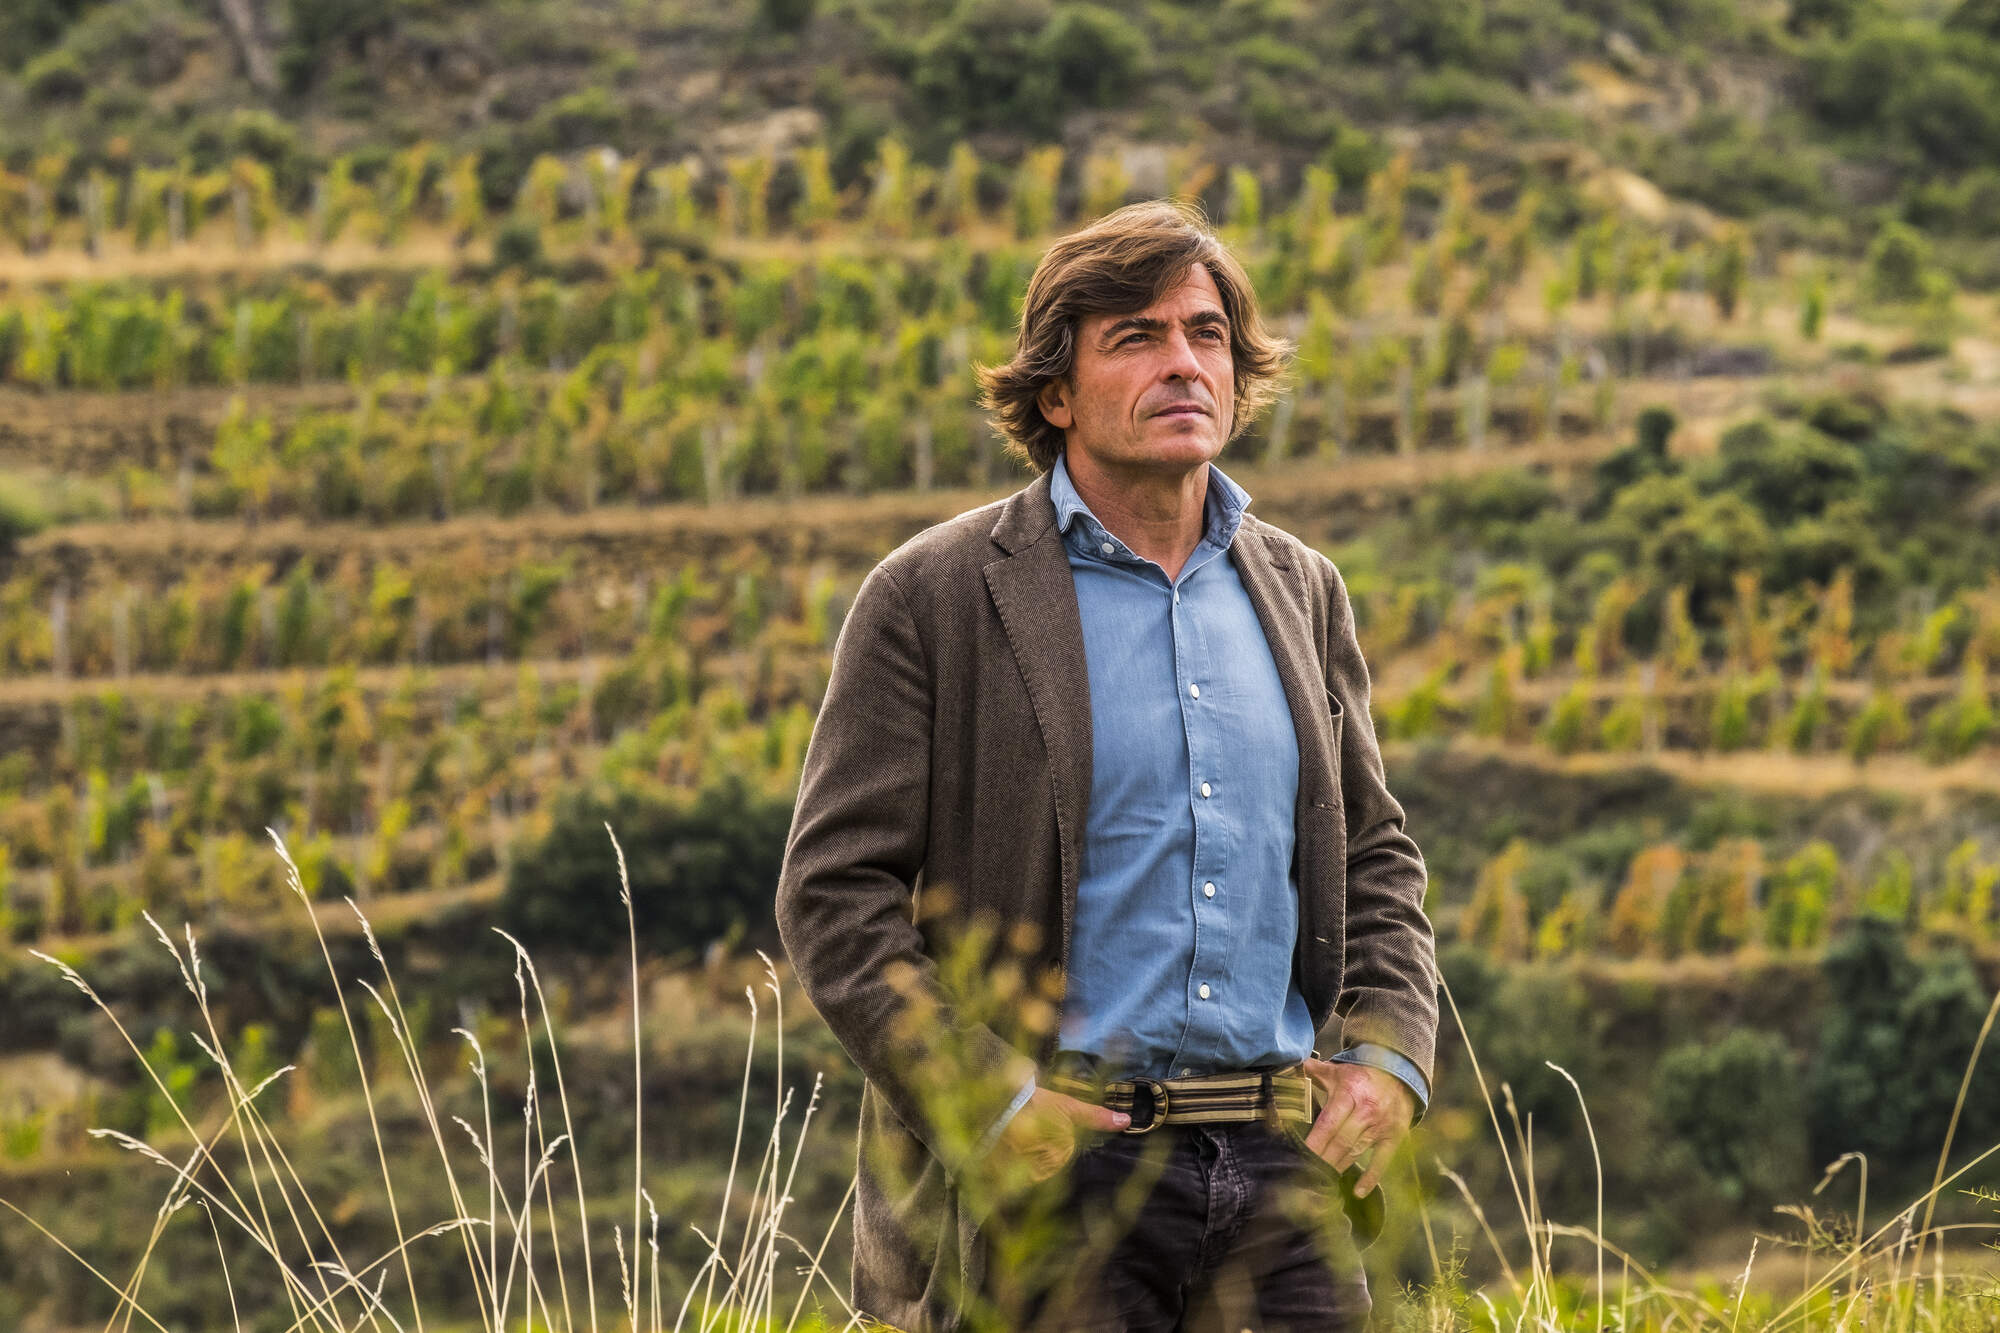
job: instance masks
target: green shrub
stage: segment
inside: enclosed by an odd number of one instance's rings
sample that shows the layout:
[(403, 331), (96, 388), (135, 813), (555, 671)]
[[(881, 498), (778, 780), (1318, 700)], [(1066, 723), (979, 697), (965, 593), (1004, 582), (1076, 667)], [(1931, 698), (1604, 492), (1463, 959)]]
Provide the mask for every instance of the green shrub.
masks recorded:
[(330, 59), (344, 51), (355, 51), (369, 36), (389, 30), (394, 24), (396, 0), (288, 0), (290, 43), (280, 55), (280, 66), (287, 85), (296, 92), (312, 86)]
[[(1845, 1151), (1865, 1152), (1872, 1166), (1912, 1180), (1935, 1164), (1989, 1000), (1962, 950), (1948, 949), (1919, 959), (1911, 956), (1905, 931), (1896, 924), (1861, 917), (1836, 939), (1823, 961), (1829, 1005), (1809, 1079), (1812, 1159), (1828, 1163)], [(2000, 1061), (1989, 1048), (1974, 1071), (1955, 1140), (1961, 1150), (1991, 1143), (2000, 1135)]]
[(1983, 665), (1975, 658), (1967, 662), (1959, 691), (1953, 699), (1934, 708), (1924, 721), (1924, 754), (1931, 762), (1941, 763), (1962, 758), (1974, 751), (1993, 734), (1994, 711), (1988, 695)]
[(533, 950), (555, 945), (601, 952), (623, 947), (626, 926), (618, 907), (620, 883), (616, 854), (604, 827), (608, 821), (624, 850), (641, 948), (662, 951), (698, 950), (719, 939), (740, 935), (755, 943), (775, 942), (774, 894), (792, 814), (791, 800), (759, 794), (735, 776), (686, 800), (672, 800), (625, 790), (610, 793), (574, 787), (556, 797), (551, 832), (538, 844), (518, 854), (508, 874), (502, 910), (510, 928)]
[(1638, 694), (1628, 694), (1620, 699), (1606, 714), (1600, 726), (1600, 739), (1604, 748), (1613, 751), (1635, 751), (1642, 747), (1645, 735), (1646, 700)]
[(789, 33), (801, 31), (812, 21), (816, 6), (816, 0), (758, 0), (758, 16), (763, 25), (775, 32)]
[(1483, 26), (1483, 7), (1446, 0), (1365, 0), (1346, 9), (1341, 26), (1341, 43), (1347, 56), (1362, 64), (1389, 63), (1409, 57), (1428, 67), (1478, 64)]
[(942, 122), (943, 133), (956, 137), (965, 131), (1013, 124), (1026, 133), (1041, 136), (1053, 130), (1056, 119), (1051, 74), (1041, 62), (1040, 38), (1048, 21), (1047, 8), (1033, 4), (1015, 5), (1002, 0), (967, 0), (945, 21), (930, 29), (915, 45), (910, 83), (919, 105)]
[(0, 7), (0, 68), (16, 68), (62, 37), (66, 28), (74, 21), (83, 5), (77, 0), (8, 0), (7, 4)]
[(1927, 291), (1926, 280), (1931, 264), (1930, 245), (1921, 234), (1904, 224), (1891, 221), (1879, 231), (1865, 254), (1862, 284), (1864, 294), (1872, 301), (1893, 304), (1913, 302), (1923, 298)]
[(1828, 908), (1838, 891), (1840, 866), (1838, 852), (1824, 841), (1814, 840), (1787, 859), (1768, 882), (1763, 919), (1765, 943), (1775, 949), (1806, 950), (1820, 945)]
[(1893, 689), (1885, 686), (1878, 688), (1850, 724), (1845, 747), (1850, 757), (1857, 763), (1862, 762), (1883, 747), (1897, 745), (1907, 738), (1909, 727), (1907, 716), (1900, 698)]
[(22, 84), (31, 100), (39, 105), (80, 99), (89, 87), (89, 79), (81, 62), (75, 54), (67, 50), (57, 49), (46, 53), (30, 62), (22, 74)]
[(1797, 699), (1782, 724), (1783, 738), (1789, 749), (1798, 754), (1809, 753), (1815, 746), (1818, 735), (1827, 723), (1830, 707), (1826, 689), (1826, 673), (1823, 666), (1816, 666), (1806, 688)]
[(1654, 1069), (1651, 1104), (1663, 1128), (1687, 1145), (1706, 1174), (1706, 1183), (1734, 1203), (1762, 1206), (1791, 1196), (1806, 1174), (1805, 1106), (1795, 1058), (1780, 1036), (1737, 1028), (1715, 1042), (1692, 1042), (1669, 1049)]
[(544, 107), (537, 116), (532, 132), (558, 151), (570, 151), (608, 142), (614, 139), (625, 120), (625, 110), (609, 90), (591, 85), (569, 94)]
[(1053, 138), (1065, 111), (1080, 107), (1111, 105), (1130, 94), (1151, 58), (1143, 33), (1115, 9), (1095, 5), (1067, 5), (1055, 11), (1040, 3), (1012, 4), (999, 0), (966, 0), (948, 19), (922, 36), (911, 55), (911, 89), (935, 121), (934, 132), (947, 141), (973, 129), (1002, 129)]
[(46, 508), (32, 487), (16, 476), (0, 473), (0, 558), (11, 554), (22, 539), (33, 535), (47, 525), (49, 518)]
[(1711, 718), (1710, 743), (1714, 749), (1724, 752), (1739, 750), (1751, 744), (1753, 725), (1749, 684), (1739, 675), (1731, 674), (1724, 680), (1715, 697)]
[(1059, 95), (1067, 106), (1108, 106), (1131, 93), (1151, 56), (1144, 34), (1115, 9), (1091, 4), (1064, 5), (1049, 21), (1037, 40), (1037, 55), (1049, 71)]
[(1587, 684), (1579, 681), (1568, 688), (1552, 707), (1541, 731), (1543, 742), (1559, 754), (1569, 754), (1583, 748), (1589, 733), (1591, 703)]
[(271, 752), (286, 735), (286, 721), (276, 702), (269, 697), (246, 693), (236, 701), (233, 710), (231, 746), (231, 756), (239, 760), (252, 758)]
[(1444, 704), (1443, 686), (1450, 669), (1446, 667), (1433, 671), (1399, 701), (1388, 706), (1387, 733), (1394, 738), (1402, 740), (1418, 740), (1434, 733), (1440, 727), (1440, 712)]

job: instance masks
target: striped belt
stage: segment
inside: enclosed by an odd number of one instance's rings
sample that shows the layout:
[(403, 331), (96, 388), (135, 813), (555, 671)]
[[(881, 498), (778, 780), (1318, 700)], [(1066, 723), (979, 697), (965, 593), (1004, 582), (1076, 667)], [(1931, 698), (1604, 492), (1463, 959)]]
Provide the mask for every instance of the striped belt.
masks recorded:
[(1297, 1064), (1276, 1070), (1225, 1073), (1160, 1080), (1140, 1078), (1100, 1084), (1058, 1073), (1045, 1081), (1052, 1089), (1129, 1114), (1133, 1122), (1121, 1133), (1142, 1135), (1162, 1124), (1190, 1124), (1263, 1120), (1270, 1122), (1291, 1121), (1310, 1126), (1315, 1117), (1317, 1084)]
[[(1041, 1081), (1054, 1090), (1131, 1115), (1134, 1121), (1122, 1134), (1145, 1134), (1160, 1125), (1262, 1120), (1274, 1125), (1287, 1121), (1310, 1127), (1319, 1109), (1320, 1086), (1296, 1064), (1276, 1070), (1227, 1073), (1162, 1080), (1136, 1079), (1098, 1083), (1055, 1072)], [(1386, 1216), (1385, 1191), (1378, 1187), (1363, 1197), (1354, 1191), (1363, 1170), (1357, 1161), (1340, 1171), (1325, 1163), (1325, 1169), (1336, 1181), (1357, 1246), (1367, 1248), (1380, 1235)]]

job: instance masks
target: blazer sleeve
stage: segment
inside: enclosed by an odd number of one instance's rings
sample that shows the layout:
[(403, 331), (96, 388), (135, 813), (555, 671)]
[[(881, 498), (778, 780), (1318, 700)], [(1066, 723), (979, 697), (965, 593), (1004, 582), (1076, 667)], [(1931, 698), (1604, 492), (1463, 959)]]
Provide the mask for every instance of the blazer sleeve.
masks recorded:
[(1432, 1078), (1438, 1013), (1434, 928), (1423, 908), (1428, 873), (1420, 849), (1405, 831), (1405, 810), (1388, 790), (1369, 706), (1371, 685), (1344, 581), (1331, 561), (1323, 561), (1330, 586), (1325, 649), (1328, 683), (1344, 708), (1340, 777), (1347, 836), (1346, 921), (1343, 987), (1333, 1009), (1341, 1021), (1341, 1049), (1365, 1042), (1386, 1046), (1414, 1062), (1428, 1084)]
[(809, 999), (867, 1079), (877, 1087), (897, 1117), (954, 1176), (974, 1159), (985, 1131), (999, 1119), (1037, 1066), (985, 1025), (960, 1015), (914, 922), (915, 884), (927, 854), (933, 691), (926, 651), (909, 605), (888, 569), (879, 565), (863, 580), (837, 638), (829, 681), (804, 760), (796, 806), (776, 891), (776, 916), (782, 942)]

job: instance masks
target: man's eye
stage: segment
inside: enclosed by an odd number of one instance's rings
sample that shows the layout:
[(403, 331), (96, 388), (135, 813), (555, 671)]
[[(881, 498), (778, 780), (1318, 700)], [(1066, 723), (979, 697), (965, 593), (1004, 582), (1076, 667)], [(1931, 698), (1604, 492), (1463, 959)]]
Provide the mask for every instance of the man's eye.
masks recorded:
[(1129, 333), (1119, 340), (1121, 345), (1127, 344), (1136, 339), (1146, 337), (1143, 333), (1134, 332)]
[(1200, 331), (1218, 341), (1222, 341), (1222, 331), (1213, 327), (1207, 327)]

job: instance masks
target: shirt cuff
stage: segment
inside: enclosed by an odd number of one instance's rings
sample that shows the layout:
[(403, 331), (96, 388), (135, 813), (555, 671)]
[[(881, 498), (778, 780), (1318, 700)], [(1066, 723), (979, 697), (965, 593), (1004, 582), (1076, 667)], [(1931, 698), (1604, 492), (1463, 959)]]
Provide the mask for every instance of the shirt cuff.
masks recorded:
[(1428, 1108), (1429, 1090), (1427, 1081), (1414, 1062), (1390, 1048), (1376, 1043), (1361, 1042), (1328, 1058), (1332, 1061), (1368, 1064), (1389, 1072), (1409, 1087), (1416, 1097), (1417, 1107), (1412, 1123), (1420, 1122)]
[(982, 1137), (972, 1154), (974, 1158), (982, 1157), (992, 1149), (1006, 1126), (1031, 1097), (1037, 1086), (1036, 1078), (1031, 1074), (1013, 1100)]

